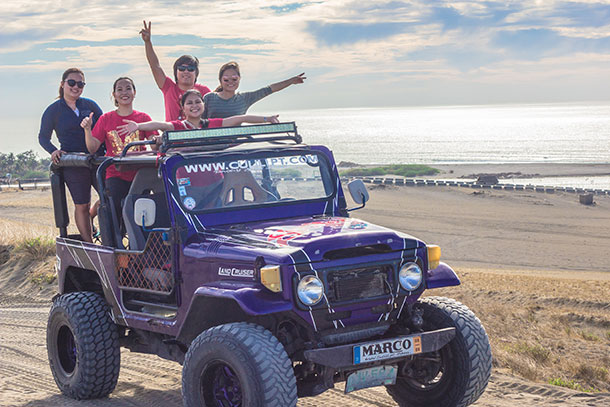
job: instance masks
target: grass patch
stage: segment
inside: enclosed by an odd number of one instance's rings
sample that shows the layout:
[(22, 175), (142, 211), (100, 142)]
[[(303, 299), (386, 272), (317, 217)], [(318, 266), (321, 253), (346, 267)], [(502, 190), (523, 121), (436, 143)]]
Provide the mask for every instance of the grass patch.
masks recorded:
[(539, 379), (540, 375), (539, 370), (535, 362), (530, 359), (521, 357), (518, 355), (512, 355), (508, 354), (504, 355), (499, 355), (497, 351), (494, 357), (499, 356), (502, 360), (501, 365), (508, 367), (513, 373), (522, 377), (529, 380), (535, 381)]
[(392, 174), (404, 177), (412, 177), (424, 175), (433, 175), (440, 172), (438, 169), (424, 165), (408, 164), (397, 164), (391, 165), (368, 168), (353, 168), (341, 171), (341, 176), (372, 176)]
[(56, 280), (56, 275), (55, 271), (43, 271), (34, 273), (30, 277), (30, 281), (36, 285), (42, 287), (48, 285), (52, 283)]
[(16, 253), (23, 253), (29, 256), (35, 260), (43, 260), (55, 254), (55, 240), (47, 237), (34, 237), (24, 239), (16, 244), (15, 249)]
[(539, 345), (532, 345), (524, 343), (516, 343), (508, 346), (507, 350), (513, 353), (524, 355), (528, 357), (538, 363), (544, 364), (550, 361), (551, 355), (551, 351)]
[(592, 366), (588, 364), (581, 364), (578, 368), (578, 375), (583, 379), (587, 381), (597, 380), (602, 381), (608, 381), (608, 369), (604, 368), (605, 367)]
[(594, 334), (587, 332), (583, 331), (579, 331), (579, 335), (584, 339), (587, 341), (596, 342), (601, 340), (602, 339), (598, 336)]
[(298, 178), (302, 177), (302, 173), (299, 170), (291, 168), (288, 168), (273, 172), (273, 176), (279, 178), (279, 177), (288, 178)]
[(574, 390), (584, 392), (597, 392), (593, 387), (586, 388), (577, 382), (573, 380), (568, 380), (561, 378), (551, 378), (548, 382), (549, 384), (557, 386), (564, 387)]

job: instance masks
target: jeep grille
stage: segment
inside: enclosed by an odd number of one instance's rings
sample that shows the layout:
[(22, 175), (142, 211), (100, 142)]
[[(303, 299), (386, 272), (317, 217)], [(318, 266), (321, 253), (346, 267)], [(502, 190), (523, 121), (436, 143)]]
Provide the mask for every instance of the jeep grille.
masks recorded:
[(390, 294), (391, 286), (389, 276), (392, 270), (391, 266), (386, 265), (384, 266), (379, 266), (347, 270), (332, 271), (328, 273), (327, 281), (329, 285), (328, 294), (328, 298), (330, 302), (339, 302), (376, 297)]

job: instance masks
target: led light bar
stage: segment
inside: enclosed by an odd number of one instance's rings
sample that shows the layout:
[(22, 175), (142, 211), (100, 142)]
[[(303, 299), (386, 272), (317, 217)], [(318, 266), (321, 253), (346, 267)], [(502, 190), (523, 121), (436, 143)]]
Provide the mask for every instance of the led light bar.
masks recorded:
[(244, 136), (249, 136), (264, 135), (280, 133), (297, 133), (295, 122), (284, 123), (248, 126), (224, 127), (204, 129), (171, 131), (166, 132), (167, 136), (167, 141), (172, 142), (181, 142), (179, 141), (195, 142), (203, 139), (218, 138), (232, 138)]

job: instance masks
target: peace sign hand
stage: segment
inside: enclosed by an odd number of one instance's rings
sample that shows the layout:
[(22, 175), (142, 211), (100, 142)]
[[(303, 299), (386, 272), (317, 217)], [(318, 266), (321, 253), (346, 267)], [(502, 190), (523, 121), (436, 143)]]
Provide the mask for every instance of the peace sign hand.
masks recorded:
[(147, 24), (145, 20), (143, 20), (143, 29), (141, 29), (139, 33), (145, 43), (151, 41), (151, 28), (152, 22), (149, 22), (147, 27)]
[(300, 84), (304, 83), (305, 79), (307, 79), (304, 72), (300, 74), (295, 76), (291, 78), (290, 77), (291, 84)]

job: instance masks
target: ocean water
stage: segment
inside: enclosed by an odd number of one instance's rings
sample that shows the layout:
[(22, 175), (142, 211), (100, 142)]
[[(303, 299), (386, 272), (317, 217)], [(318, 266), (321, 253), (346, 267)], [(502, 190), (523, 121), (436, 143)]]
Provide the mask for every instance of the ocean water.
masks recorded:
[(296, 121), (300, 133), (307, 144), (324, 144), (332, 149), (337, 162), (348, 161), (363, 164), (419, 163), (423, 164), (484, 163), (542, 163), (546, 162), (585, 163), (610, 163), (610, 104), (552, 104), (548, 105), (517, 105), (429, 107), (378, 108), (326, 109), (281, 112), (280, 117), (283, 121)]

